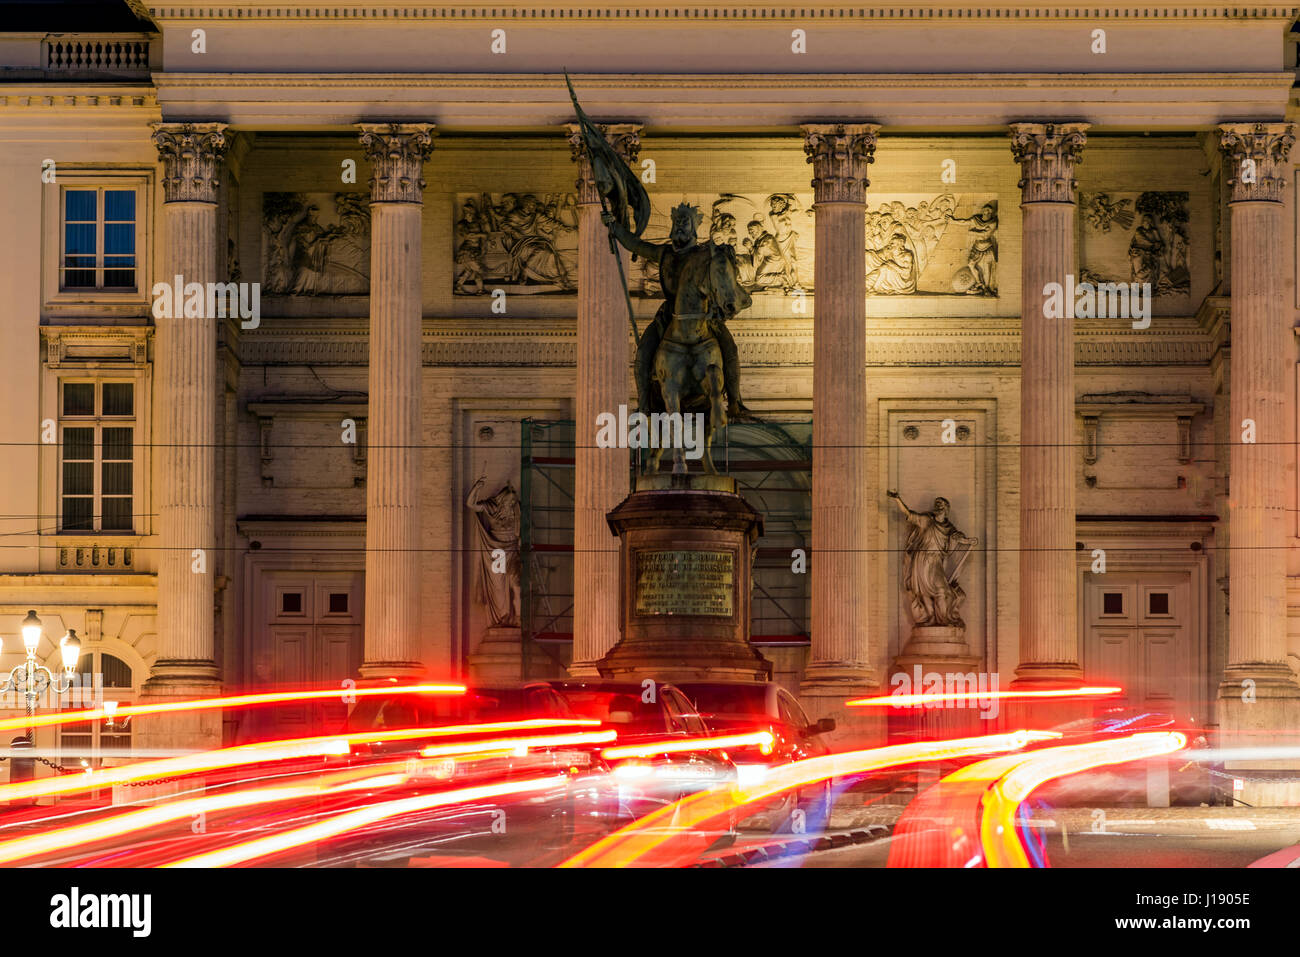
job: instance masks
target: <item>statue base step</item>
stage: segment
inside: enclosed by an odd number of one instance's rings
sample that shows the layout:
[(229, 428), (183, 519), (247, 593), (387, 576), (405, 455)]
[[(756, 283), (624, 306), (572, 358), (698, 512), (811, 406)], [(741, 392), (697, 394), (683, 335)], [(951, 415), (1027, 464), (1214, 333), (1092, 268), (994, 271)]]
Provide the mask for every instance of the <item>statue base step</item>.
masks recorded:
[(513, 683), (521, 680), (521, 628), (499, 626), (488, 628), (469, 657), (469, 677), (472, 684), (487, 685), (505, 682)]

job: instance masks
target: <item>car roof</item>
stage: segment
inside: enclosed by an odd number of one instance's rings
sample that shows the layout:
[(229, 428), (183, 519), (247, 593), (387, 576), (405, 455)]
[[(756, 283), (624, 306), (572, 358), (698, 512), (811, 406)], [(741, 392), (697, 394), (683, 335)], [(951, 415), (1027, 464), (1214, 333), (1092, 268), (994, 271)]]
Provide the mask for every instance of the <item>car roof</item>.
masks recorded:
[[(645, 688), (643, 684), (638, 682), (607, 680), (556, 679), (542, 683), (558, 691), (577, 691), (600, 692), (641, 695)], [(656, 682), (656, 687), (679, 687), (665, 682)]]

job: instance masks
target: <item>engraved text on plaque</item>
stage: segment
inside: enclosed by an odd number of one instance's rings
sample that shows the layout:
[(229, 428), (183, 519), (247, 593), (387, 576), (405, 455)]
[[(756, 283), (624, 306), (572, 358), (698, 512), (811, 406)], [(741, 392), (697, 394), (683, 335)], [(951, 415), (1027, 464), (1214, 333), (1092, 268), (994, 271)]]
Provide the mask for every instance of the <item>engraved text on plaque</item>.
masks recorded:
[(672, 615), (730, 617), (734, 612), (733, 603), (735, 570), (733, 553), (728, 551), (661, 550), (645, 550), (636, 552), (635, 616)]

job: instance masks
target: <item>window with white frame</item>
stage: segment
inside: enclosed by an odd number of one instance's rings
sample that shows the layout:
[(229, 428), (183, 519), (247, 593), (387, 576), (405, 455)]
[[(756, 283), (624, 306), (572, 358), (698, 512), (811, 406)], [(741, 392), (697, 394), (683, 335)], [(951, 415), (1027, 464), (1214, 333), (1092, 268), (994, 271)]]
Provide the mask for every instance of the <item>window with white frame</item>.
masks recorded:
[(60, 383), (60, 494), (59, 527), (61, 532), (134, 532), (135, 410), (135, 382), (129, 381), (64, 379)]
[[(60, 761), (64, 766), (97, 768), (103, 766), (105, 759), (115, 764), (130, 750), (132, 737), (130, 718), (111, 714), (98, 719), (61, 725), (59, 735)], [(84, 688), (101, 687), (104, 706), (115, 705), (114, 710), (128, 707), (134, 696), (134, 676), (129, 664), (108, 652), (94, 651), (81, 655), (76, 670)], [(101, 676), (99, 682), (95, 681), (95, 675)]]
[(70, 186), (63, 187), (61, 194), (61, 249), (59, 271), (59, 287), (61, 291), (100, 290), (118, 292), (136, 292), (138, 288), (138, 217), (139, 197), (137, 187), (91, 186)]

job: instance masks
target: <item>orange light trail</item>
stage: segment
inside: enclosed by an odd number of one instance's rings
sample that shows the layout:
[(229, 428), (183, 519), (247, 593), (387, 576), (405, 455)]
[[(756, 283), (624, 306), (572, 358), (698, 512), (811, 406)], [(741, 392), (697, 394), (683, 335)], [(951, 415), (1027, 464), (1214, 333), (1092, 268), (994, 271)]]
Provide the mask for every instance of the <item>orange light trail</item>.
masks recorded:
[(362, 788), (383, 787), (400, 783), (409, 776), (402, 771), (406, 762), (391, 762), (385, 765), (349, 770), (321, 777), (311, 784), (295, 786), (273, 786), (176, 801), (118, 814), (84, 824), (66, 827), (26, 837), (0, 842), (0, 864), (115, 838), (197, 815), (286, 801), (311, 799)]
[[(1016, 825), (1020, 805), (1036, 789), (1048, 781), (1100, 767), (1156, 757), (1182, 750), (1186, 745), (1185, 735), (1175, 732), (1145, 732), (1114, 740), (1044, 749), (1033, 753), (1001, 774), (982, 798), (981, 840), (987, 867), (1029, 867), (1030, 863)], [(978, 776), (982, 762), (965, 770), (971, 778)]]
[(163, 865), (167, 867), (193, 868), (230, 866), (290, 850), (306, 844), (323, 840), (387, 819), (424, 810), (461, 803), (547, 790), (564, 784), (569, 776), (561, 774), (526, 780), (465, 788), (439, 793), (383, 802), (340, 814), (320, 822)]
[[(689, 863), (702, 849), (681, 840), (699, 827), (738, 808), (758, 803), (786, 791), (841, 776), (855, 775), (896, 766), (1020, 749), (1033, 742), (1060, 738), (1060, 733), (1043, 731), (1020, 731), (1009, 734), (906, 744), (834, 754), (786, 764), (773, 769), (762, 782), (746, 788), (733, 786), (700, 792), (658, 810), (600, 840), (562, 863), (560, 867), (624, 867), (640, 864), (667, 866)], [(665, 846), (677, 841), (678, 848)]]
[(599, 724), (588, 719), (530, 719), (525, 721), (361, 732), (344, 735), (279, 740), (212, 750), (107, 769), (98, 769), (78, 774), (0, 785), (0, 801), (9, 801), (89, 790), (113, 785), (236, 767), (243, 765), (315, 757), (350, 755), (352, 745), (497, 730)]
[(857, 707), (906, 707), (920, 704), (951, 701), (973, 701), (979, 699), (1021, 699), (1052, 698), (1113, 695), (1122, 693), (1124, 689), (1117, 687), (1081, 687), (1072, 689), (1059, 689), (1036, 691), (1001, 691), (919, 694), (901, 694), (850, 700), (846, 702), (846, 706)]
[(775, 740), (771, 732), (764, 731), (755, 733), (729, 735), (704, 738), (673, 739), (649, 744), (630, 745), (607, 748), (601, 752), (602, 756), (609, 759), (650, 757), (655, 755), (691, 751), (706, 751), (757, 745), (763, 754), (771, 754)]
[(416, 694), (461, 695), (468, 693), (466, 686), (454, 684), (427, 684), (423, 685), (396, 685), (389, 687), (321, 690), (288, 692), (273, 692), (133, 706), (58, 712), (0, 720), (0, 731), (31, 727), (41, 727), (108, 717), (116, 719), (141, 715), (232, 708), (294, 701), (373, 696), (377, 695)]

